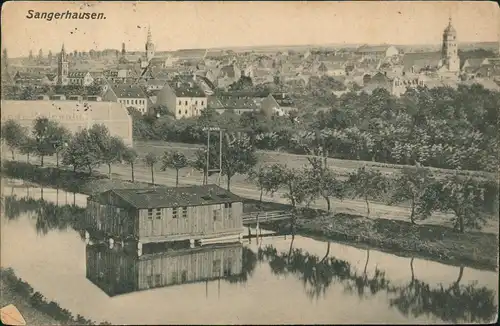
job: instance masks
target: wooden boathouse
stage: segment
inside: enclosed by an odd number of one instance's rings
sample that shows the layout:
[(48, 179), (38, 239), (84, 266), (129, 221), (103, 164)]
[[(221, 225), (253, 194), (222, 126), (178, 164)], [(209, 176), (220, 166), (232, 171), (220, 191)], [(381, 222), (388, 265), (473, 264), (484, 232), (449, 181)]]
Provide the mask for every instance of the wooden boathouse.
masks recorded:
[(232, 236), (240, 237), (243, 232), (242, 214), (243, 210), (243, 199), (224, 189), (215, 185), (204, 185), (170, 188), (165, 187), (153, 189), (113, 189), (88, 197), (87, 202), (86, 223), (90, 231), (95, 231), (112, 238), (125, 239), (134, 239), (141, 244), (153, 242), (165, 242), (174, 241), (210, 239)]
[(221, 244), (192, 248), (187, 247), (170, 249), (154, 250), (139, 256), (132, 250), (128, 251), (124, 248), (119, 246), (110, 249), (104, 244), (100, 243), (86, 246), (86, 277), (109, 296), (113, 296), (155, 288), (179, 285), (188, 283), (205, 282), (233, 277), (236, 277), (242, 273), (243, 259), (243, 245), (239, 242)]

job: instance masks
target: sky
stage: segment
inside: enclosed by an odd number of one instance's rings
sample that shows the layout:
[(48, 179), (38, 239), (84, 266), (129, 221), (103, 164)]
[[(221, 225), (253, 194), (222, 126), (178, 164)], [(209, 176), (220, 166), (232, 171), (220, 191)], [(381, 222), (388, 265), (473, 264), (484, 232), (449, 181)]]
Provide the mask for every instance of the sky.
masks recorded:
[[(36, 55), (41, 47), (45, 54), (49, 51), (58, 52), (63, 42), (67, 51), (76, 51), (102, 50), (106, 48), (119, 49), (124, 41), (128, 51), (143, 50), (149, 24), (157, 51), (165, 51), (189, 48), (277, 45), (365, 44), (439, 44), (450, 15), (457, 33), (459, 42), (498, 42), (500, 31), (500, 10), (496, 2), (457, 2), (453, 1), (439, 2), (389, 2), (367, 1), (339, 2), (226, 2), (99, 2), (95, 1), (79, 2), (6, 2), (2, 7), (2, 47), (7, 48), (9, 57), (26, 56), (31, 49)], [(102, 12), (106, 18), (102, 20), (38, 20), (26, 18), (29, 10), (44, 12)]]

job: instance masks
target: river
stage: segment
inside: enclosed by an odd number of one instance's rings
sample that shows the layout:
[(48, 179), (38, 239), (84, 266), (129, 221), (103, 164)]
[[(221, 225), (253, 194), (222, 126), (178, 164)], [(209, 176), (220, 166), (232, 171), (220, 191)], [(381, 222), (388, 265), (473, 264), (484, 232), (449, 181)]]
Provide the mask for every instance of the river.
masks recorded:
[[(112, 250), (107, 245), (87, 244), (82, 234), (80, 225), (69, 205), (85, 207), (87, 196), (54, 189), (29, 186), (20, 181), (4, 182), (2, 191), (3, 201), (1, 236), (1, 267), (11, 267), (17, 275), (50, 300), (57, 302), (63, 308), (96, 321), (108, 321), (114, 324), (237, 324), (316, 323), (455, 323), (492, 321), (496, 317), (498, 297), (498, 274), (494, 272), (446, 265), (422, 259), (401, 257), (371, 249), (362, 249), (338, 243), (322, 241), (300, 236), (275, 236), (223, 246), (206, 246), (202, 252), (185, 249), (175, 249), (167, 255), (156, 249), (139, 257), (116, 244)], [(221, 252), (235, 254), (238, 259), (229, 274), (209, 279), (196, 276), (202, 272), (187, 269), (179, 279), (158, 274), (157, 262), (171, 262), (170, 271), (187, 267), (172, 266), (182, 261), (195, 261), (217, 256)], [(154, 275), (159, 283), (153, 285)]]

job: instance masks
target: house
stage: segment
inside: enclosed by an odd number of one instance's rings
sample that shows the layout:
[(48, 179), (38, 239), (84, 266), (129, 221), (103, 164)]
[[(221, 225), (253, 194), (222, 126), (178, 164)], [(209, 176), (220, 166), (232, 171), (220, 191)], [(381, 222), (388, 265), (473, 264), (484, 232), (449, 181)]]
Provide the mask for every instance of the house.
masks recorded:
[(94, 80), (92, 76), (89, 72), (77, 71), (72, 71), (74, 72), (69, 72), (67, 77), (68, 79), (68, 84), (71, 85), (76, 85), (89, 86), (93, 84)]
[(230, 92), (220, 92), (216, 95), (217, 100), (212, 100), (211, 104), (217, 103), (219, 106), (215, 108), (217, 112), (222, 113), (230, 110), (237, 114), (242, 114), (246, 112), (257, 112), (261, 110), (262, 103), (269, 94), (269, 92), (265, 91), (232, 91)]
[(113, 86), (107, 87), (102, 97), (103, 101), (113, 102), (117, 102), (122, 104), (126, 107), (132, 107), (134, 108), (143, 114), (146, 114), (150, 108), (149, 100), (147, 95), (143, 89), (137, 85), (129, 84), (118, 84)]
[(405, 53), (402, 59), (403, 69), (403, 74), (418, 74), (422, 72), (429, 71), (436, 71), (442, 64), (442, 54), (439, 52), (418, 52), (414, 53)]
[(331, 76), (345, 76), (346, 74), (346, 69), (344, 63), (340, 62), (333, 62), (323, 61), (318, 68), (318, 70), (322, 75)]
[(37, 95), (36, 100), (50, 100), (50, 97), (49, 96), (45, 94), (40, 94), (42, 95)]
[(13, 78), (15, 84), (26, 85), (41, 85), (45, 76), (45, 74), (37, 73), (23, 72), (17, 71)]
[(139, 189), (112, 189), (105, 192), (87, 197), (87, 223), (92, 231), (98, 231), (113, 237), (134, 239), (142, 244), (154, 242), (170, 242), (174, 241), (210, 239), (228, 236), (239, 236), (243, 231), (242, 213), (243, 209), (243, 199), (222, 188), (215, 185), (203, 185), (171, 188)]
[(388, 45), (373, 46), (367, 45), (363, 45), (357, 49), (356, 54), (361, 55), (362, 58), (367, 59), (380, 59), (384, 58), (398, 55), (399, 51), (396, 47)]
[(185, 247), (150, 248), (144, 247), (142, 256), (121, 247), (111, 249), (102, 244), (90, 244), (86, 246), (86, 278), (99, 288), (110, 297), (149, 289), (173, 286), (189, 283), (207, 282), (223, 279), (238, 278), (243, 273), (243, 253), (244, 249), (242, 243), (222, 243), (193, 248)]
[(50, 96), (50, 100), (59, 101), (64, 101), (66, 100), (66, 96), (62, 94), (55, 94)]
[(241, 70), (240, 70), (236, 64), (231, 64), (222, 67), (217, 78), (216, 83), (219, 88), (226, 88), (228, 87), (235, 82), (237, 82), (240, 78), (242, 74)]
[(161, 90), (164, 86), (166, 83), (166, 81), (161, 79), (150, 79), (145, 82), (145, 86), (147, 91), (152, 91)]
[(269, 117), (276, 116), (283, 116), (288, 115), (291, 111), (296, 110), (293, 102), (286, 93), (278, 93), (276, 94), (269, 94), (262, 102), (261, 110), (265, 115)]
[(192, 117), (201, 115), (201, 113), (207, 106), (207, 96), (200, 86), (196, 82), (193, 77), (179, 76), (170, 82), (165, 84), (163, 88), (156, 94), (157, 98), (156, 103), (159, 106), (166, 106), (169, 111), (173, 113), (176, 119)]

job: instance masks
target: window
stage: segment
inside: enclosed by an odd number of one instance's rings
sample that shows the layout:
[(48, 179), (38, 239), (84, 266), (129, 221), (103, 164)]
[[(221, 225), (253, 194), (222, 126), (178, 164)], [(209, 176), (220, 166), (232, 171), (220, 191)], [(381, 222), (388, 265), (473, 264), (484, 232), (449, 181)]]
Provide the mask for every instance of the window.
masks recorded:
[(195, 101), (195, 105), (199, 104), (198, 103), (198, 101)]
[(224, 206), (226, 208), (232, 208), (232, 203), (225, 203)]
[(172, 216), (174, 219), (178, 217), (178, 208), (173, 208), (172, 211)]
[(185, 114), (187, 115), (187, 110), (185, 110)]
[(151, 219), (153, 218), (153, 209), (148, 209), (148, 218)]
[(187, 207), (183, 207), (182, 210), (182, 216), (183, 218), (187, 218), (187, 213), (188, 209)]
[(220, 271), (221, 260), (219, 259), (213, 261), (213, 272), (218, 274)]
[(178, 112), (179, 116), (181, 114), (181, 110), (179, 110)]
[(153, 287), (153, 279), (152, 275), (148, 275), (147, 278), (147, 283), (149, 287)]
[(188, 104), (188, 102), (186, 100), (185, 103), (186, 107)]
[(159, 209), (156, 209), (156, 215), (155, 213), (156, 219), (161, 219), (161, 214), (162, 216), (161, 212), (162, 214), (161, 208), (157, 208)]
[(180, 99), (178, 104), (181, 105), (182, 105), (182, 101)]
[(177, 272), (172, 272), (171, 281), (172, 279), (171, 283), (173, 284), (176, 284), (178, 281), (178, 277)]
[(161, 274), (156, 274), (155, 277), (155, 286), (160, 286), (161, 284)]
[(182, 271), (181, 276), (181, 283), (185, 283), (187, 280), (187, 271)]

